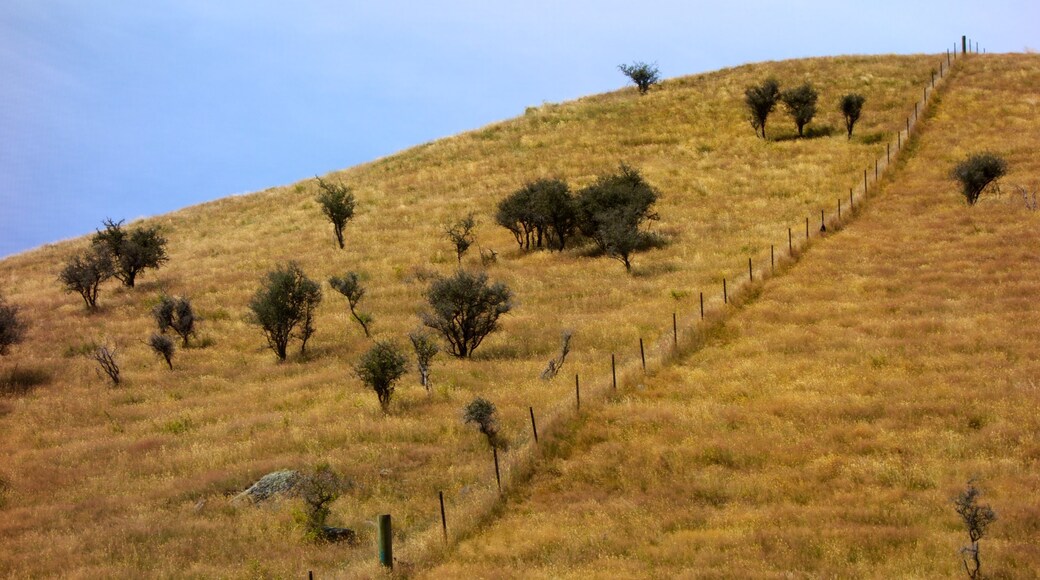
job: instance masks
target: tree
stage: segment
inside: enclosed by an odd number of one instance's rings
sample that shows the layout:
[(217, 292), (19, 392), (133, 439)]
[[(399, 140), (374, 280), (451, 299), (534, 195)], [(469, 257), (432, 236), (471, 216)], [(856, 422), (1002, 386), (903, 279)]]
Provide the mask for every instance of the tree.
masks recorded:
[(160, 233), (159, 226), (143, 227), (129, 231), (122, 229), (123, 220), (116, 222), (107, 218), (103, 223), (106, 230), (96, 232), (92, 239), (93, 245), (104, 250), (110, 255), (113, 266), (113, 275), (128, 287), (134, 287), (136, 277), (147, 268), (158, 268), (169, 260), (165, 249), (167, 241)]
[(167, 336), (157, 333), (153, 333), (149, 338), (148, 343), (149, 347), (168, 364), (169, 369), (173, 371), (172, 359), (175, 353), (175, 346), (173, 340)]
[(1008, 169), (1007, 162), (1001, 157), (992, 153), (984, 152), (971, 155), (966, 159), (955, 166), (951, 173), (951, 177), (961, 182), (962, 192), (969, 206), (975, 204), (983, 191), (988, 185), (1006, 174)]
[(82, 254), (74, 255), (65, 265), (58, 277), (67, 293), (79, 293), (84, 300), (88, 310), (96, 310), (99, 288), (102, 283), (113, 275), (113, 266), (111, 258), (107, 252), (96, 246), (93, 246)]
[(347, 298), (352, 317), (361, 325), (366, 337), (370, 337), (368, 325), (372, 322), (373, 318), (369, 313), (359, 311), (358, 305), (365, 292), (360, 282), (360, 276), (354, 272), (348, 272), (344, 277), (331, 277), (328, 282), (332, 288)]
[(866, 100), (863, 95), (856, 93), (851, 93), (843, 96), (840, 101), (840, 107), (846, 124), (848, 139), (851, 140), (854, 126), (861, 116), (862, 108)]
[(445, 227), (445, 234), (453, 245), (457, 255), (458, 264), (461, 264), (461, 258), (473, 243), (474, 239), (472, 232), (476, 224), (474, 214), (471, 213), (455, 222), (450, 224)]
[(324, 181), (320, 177), (316, 177), (321, 190), (315, 199), (321, 207), (323, 213), (333, 226), (336, 239), (341, 250), (345, 247), (343, 236), (343, 231), (348, 222), (353, 218), (356, 204), (355, 197), (348, 186), (341, 184), (335, 184)]
[(98, 373), (100, 377), (104, 373), (112, 382), (114, 387), (120, 383), (121, 378), (119, 365), (116, 359), (116, 349), (104, 343), (103, 345), (97, 346), (90, 356), (99, 366)]
[(501, 281), (488, 285), (488, 276), (484, 273), (473, 274), (460, 270), (450, 277), (434, 280), (427, 292), (427, 299), (432, 310), (421, 313), (422, 323), (442, 334), (449, 345), (452, 354), (459, 358), (469, 357), (487, 335), (496, 330), (499, 317), (513, 309), (512, 293)]
[(26, 330), (26, 325), (19, 315), (19, 310), (18, 306), (8, 303), (2, 294), (0, 297), (0, 356), (6, 355), (9, 351), (10, 347), (23, 341)]
[(304, 538), (313, 542), (325, 542), (345, 540), (352, 543), (357, 542), (357, 535), (352, 529), (327, 526), (327, 521), (331, 513), (330, 506), (348, 486), (348, 482), (334, 471), (327, 462), (321, 462), (311, 471), (303, 475), (298, 483), (299, 495), (304, 503), (304, 510), (295, 514), (295, 519), (304, 526)]
[(602, 176), (577, 194), (577, 225), (585, 235), (593, 239), (604, 253), (622, 262), (627, 271), (631, 271), (630, 257), (632, 253), (647, 246), (650, 238), (642, 230), (644, 223), (657, 219), (657, 215), (653, 212), (653, 206), (660, 194), (633, 168), (622, 164), (618, 173)]
[(803, 137), (803, 129), (805, 125), (812, 121), (816, 113), (816, 105), (818, 98), (818, 94), (811, 84), (807, 82), (802, 85), (786, 90), (781, 93), (781, 98), (788, 112), (796, 123), (799, 137)]
[(189, 299), (184, 297), (171, 297), (164, 294), (160, 297), (160, 302), (153, 308), (152, 313), (159, 330), (163, 335), (170, 329), (182, 338), (182, 347), (187, 348), (189, 343), (189, 338), (195, 334), (195, 324), (197, 319)]
[(419, 375), (420, 384), (426, 389), (428, 394), (430, 391), (430, 382), (429, 377), (432, 360), (440, 350), (438, 346), (431, 336), (420, 328), (409, 334), (409, 338), (415, 351)]
[(525, 184), (518, 190), (500, 202), (496, 214), (496, 222), (510, 231), (521, 249), (531, 249), (533, 237), (534, 245), (541, 248), (544, 238), (548, 239), (550, 249), (564, 250), (567, 239), (573, 235), (577, 226), (577, 212), (574, 199), (567, 184), (562, 179), (539, 179)]
[(749, 110), (749, 120), (756, 131), (756, 135), (760, 134), (762, 138), (766, 140), (766, 124), (768, 117), (775, 108), (780, 98), (779, 82), (773, 78), (768, 78), (761, 85), (748, 87), (745, 91), (745, 103)]
[(646, 94), (653, 85), (659, 82), (660, 78), (658, 69), (655, 63), (649, 64), (639, 61), (635, 61), (630, 65), (618, 64), (618, 69), (636, 85), (640, 94)]
[(497, 449), (501, 447), (503, 442), (500, 435), (497, 414), (495, 405), (491, 402), (481, 397), (477, 397), (466, 406), (463, 411), (463, 420), (465, 424), (475, 424), (483, 435), (484, 433), (490, 447)]
[(984, 535), (987, 527), (997, 519), (995, 513), (989, 505), (978, 505), (978, 498), (981, 494), (980, 490), (974, 485), (974, 481), (969, 481), (966, 490), (960, 494), (954, 499), (955, 510), (961, 518), (967, 530), (971, 544), (961, 549), (962, 562), (970, 579), (982, 578), (980, 571), (981, 565), (979, 554), (979, 542)]
[(281, 360), (285, 360), (287, 353), (287, 347), (291, 338), (298, 337), (302, 339), (301, 354), (304, 351), (307, 339), (313, 334), (313, 312), (321, 300), (321, 291), (319, 285), (307, 277), (297, 263), (291, 262), (267, 274), (264, 281), (249, 303), (251, 314), (251, 322), (260, 326), (265, 335), (269, 346)]
[(382, 411), (387, 414), (394, 391), (394, 383), (407, 372), (406, 367), (406, 358), (392, 342), (386, 341), (377, 341), (361, 358), (355, 368), (355, 374), (370, 388), (376, 392)]

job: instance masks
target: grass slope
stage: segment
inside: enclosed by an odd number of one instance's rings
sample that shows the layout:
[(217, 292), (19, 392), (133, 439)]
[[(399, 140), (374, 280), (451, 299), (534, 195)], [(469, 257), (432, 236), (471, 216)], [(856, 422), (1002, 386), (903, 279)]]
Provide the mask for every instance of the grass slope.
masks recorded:
[[(430, 577), (737, 577), (956, 577), (963, 574), (958, 549), (969, 542), (951, 501), (975, 477), (999, 518), (982, 542), (983, 572), (990, 577), (1033, 577), (1040, 568), (1040, 414), (1040, 259), (1040, 213), (1025, 209), (1020, 196), (1008, 194), (1009, 184), (1036, 184), (1040, 163), (1035, 126), (1040, 120), (1035, 88), (1040, 86), (1040, 57), (983, 55), (961, 64), (905, 164), (855, 223), (815, 248), (787, 274), (766, 283), (757, 301), (725, 323), (707, 346), (595, 411), (564, 439), (558, 456), (541, 464), (530, 485), (512, 495), (500, 519), (466, 542)], [(988, 195), (975, 207), (967, 207), (947, 172), (967, 154), (988, 149), (1004, 155), (1012, 168), (1001, 196)]]
[[(619, 362), (631, 368), (637, 338), (656, 336), (675, 310), (691, 315), (700, 289), (709, 292), (709, 308), (722, 300), (717, 288), (723, 275), (740, 275), (746, 258), (786, 242), (786, 229), (844, 196), (894, 136), (940, 56), (830, 58), (757, 64), (669, 81), (642, 98), (633, 89), (529, 109), (522, 117), (427, 145), (331, 176), (356, 188), (359, 215), (347, 230), (347, 250), (339, 250), (313, 199), (317, 189), (312, 180), (251, 195), (229, 198), (148, 220), (161, 225), (170, 241), (171, 262), (159, 272), (147, 272), (132, 291), (105, 285), (99, 314), (86, 314), (77, 296), (63, 295), (54, 280), (62, 262), (88, 242), (79, 238), (0, 261), (0, 288), (33, 324), (27, 340), (1, 362), (3, 372), (28, 371), (50, 379), (30, 395), (0, 399), (0, 475), (9, 483), (0, 519), (0, 575), (96, 577), (141, 573), (202, 576), (297, 575), (308, 569), (368, 573), (372, 550), (303, 544), (289, 505), (260, 510), (231, 508), (224, 497), (274, 469), (307, 467), (325, 459), (356, 486), (333, 505), (334, 522), (356, 527), (369, 539), (375, 514), (393, 512), (402, 560), (419, 558), (436, 529), (436, 492), (444, 489), (455, 518), (474, 518), (493, 500), (493, 483), (486, 448), (477, 434), (459, 424), (460, 408), (477, 394), (491, 398), (502, 410), (504, 431), (518, 450), (528, 441), (527, 408), (533, 405), (544, 421), (569, 406), (572, 385), (566, 376), (548, 385), (537, 379), (565, 327), (577, 331), (564, 375), (603, 376), (610, 352), (624, 352)], [(246, 323), (247, 303), (263, 274), (285, 260), (296, 259), (315, 280), (357, 269), (368, 277), (364, 307), (375, 315), (374, 337), (404, 340), (422, 304), (422, 271), (448, 273), (456, 266), (442, 226), (471, 210), (481, 219), (477, 243), (501, 253), (490, 274), (513, 288), (521, 304), (469, 362), (440, 359), (434, 364), (434, 393), (428, 398), (408, 375), (387, 418), (352, 374), (351, 365), (369, 344), (350, 319), (344, 299), (327, 290), (307, 356), (277, 365), (257, 329)], [(671, 240), (665, 248), (635, 256), (635, 276), (625, 276), (621, 265), (578, 248), (559, 255), (517, 252), (509, 233), (491, 224), (496, 202), (530, 178), (558, 176), (579, 188), (622, 161), (637, 167), (663, 193), (657, 230)], [(742, 108), (743, 89), (773, 74), (787, 87), (811, 78), (822, 95), (817, 127), (833, 127), (831, 136), (794, 141), (794, 126), (779, 110), (770, 123), (771, 143), (756, 139)], [(142, 343), (152, 330), (149, 310), (161, 290), (191, 297), (202, 315), (202, 347), (179, 352), (172, 373)], [(92, 342), (105, 340), (118, 346), (126, 384), (110, 389), (82, 355)], [(850, 90), (867, 95), (866, 111), (852, 142), (842, 135), (837, 99)]]

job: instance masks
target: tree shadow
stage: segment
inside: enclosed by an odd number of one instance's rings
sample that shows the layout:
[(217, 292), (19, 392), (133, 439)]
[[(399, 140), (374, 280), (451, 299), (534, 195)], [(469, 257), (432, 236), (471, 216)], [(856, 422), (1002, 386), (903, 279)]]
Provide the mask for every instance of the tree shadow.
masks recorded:
[(838, 133), (837, 129), (831, 125), (821, 125), (817, 126), (806, 127), (804, 131), (804, 135), (800, 136), (796, 133), (785, 133), (771, 137), (769, 141), (780, 142), (791, 141), (805, 139), (814, 139), (833, 136)]

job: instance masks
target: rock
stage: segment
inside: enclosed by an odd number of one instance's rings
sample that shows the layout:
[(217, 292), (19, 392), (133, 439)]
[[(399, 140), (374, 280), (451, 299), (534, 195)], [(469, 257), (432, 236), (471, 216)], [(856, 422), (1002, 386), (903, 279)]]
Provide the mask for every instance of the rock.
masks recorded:
[(352, 545), (357, 545), (358, 541), (358, 537), (355, 531), (348, 528), (344, 528), (325, 526), (322, 533), (324, 541), (333, 542), (346, 542)]
[(302, 482), (302, 476), (300, 472), (293, 470), (281, 470), (265, 475), (247, 489), (233, 498), (230, 503), (235, 504), (251, 503), (255, 505), (263, 502), (273, 497), (294, 497), (298, 492), (297, 486)]

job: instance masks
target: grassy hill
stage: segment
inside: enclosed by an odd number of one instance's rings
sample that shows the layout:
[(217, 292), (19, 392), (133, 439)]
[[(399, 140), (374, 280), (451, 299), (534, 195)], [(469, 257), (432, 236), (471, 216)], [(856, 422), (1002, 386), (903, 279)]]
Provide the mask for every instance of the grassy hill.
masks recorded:
[[(304, 544), (289, 503), (272, 509), (232, 508), (225, 498), (275, 468), (305, 468), (323, 460), (354, 481), (354, 488), (333, 504), (334, 522), (358, 528), (370, 541), (370, 522), (378, 513), (394, 513), (402, 561), (423, 563), (438, 544), (436, 492), (443, 489), (455, 521), (478, 521), (496, 501), (486, 444), (459, 420), (460, 408), (478, 394), (496, 402), (513, 449), (505, 459), (507, 480), (531, 459), (528, 406), (544, 421), (570, 413), (575, 371), (592, 388), (609, 379), (609, 355), (616, 352), (625, 378), (638, 366), (637, 340), (646, 337), (653, 361), (669, 352), (656, 341), (677, 311), (684, 329), (696, 316), (698, 293), (704, 290), (710, 311), (719, 309), (722, 277), (741, 277), (748, 256), (762, 264), (771, 244), (786, 247), (787, 229), (832, 208), (895, 139), (940, 56), (843, 57), (757, 64), (667, 81), (643, 98), (632, 89), (529, 109), (524, 116), (328, 176), (354, 186), (360, 209), (347, 231), (347, 249), (339, 250), (315, 203), (315, 181), (222, 200), (152, 219), (170, 239), (170, 263), (128, 290), (111, 283), (102, 290), (100, 313), (88, 315), (77, 297), (63, 294), (54, 279), (64, 259), (88, 244), (84, 237), (0, 261), (0, 289), (33, 323), (27, 341), (0, 362), (4, 373), (29, 371), (46, 379), (30, 394), (0, 399), (0, 475), (7, 483), (0, 521), (0, 574), (108, 576), (141, 573), (211, 576), (297, 575), (308, 569), (371, 574), (372, 549)], [(488, 274), (513, 288), (520, 305), (469, 362), (438, 358), (430, 397), (408, 376), (386, 418), (350, 370), (369, 342), (350, 320), (345, 301), (327, 289), (307, 355), (278, 364), (257, 329), (247, 323), (247, 303), (265, 272), (293, 259), (318, 281), (353, 269), (365, 273), (376, 338), (403, 338), (416, 324), (428, 275), (453, 271), (455, 258), (442, 232), (444, 224), (473, 210), (478, 216), (477, 243), (500, 253)], [(637, 168), (662, 192), (656, 229), (669, 241), (663, 248), (637, 255), (631, 277), (619, 264), (579, 247), (560, 254), (518, 252), (510, 234), (492, 223), (496, 203), (529, 179), (552, 176), (580, 188), (623, 161)], [(742, 108), (743, 89), (772, 75), (788, 86), (811, 79), (822, 95), (815, 139), (793, 140), (794, 126), (779, 111), (770, 122), (771, 141), (756, 139)], [(153, 329), (149, 311), (161, 290), (191, 297), (203, 316), (201, 346), (179, 353), (172, 373), (142, 343)], [(118, 388), (108, 387), (82, 353), (101, 340), (116, 344), (127, 382)], [(561, 378), (547, 384), (537, 378), (566, 327), (575, 330), (574, 349)], [(851, 142), (842, 133), (837, 98), (851, 90), (867, 95), (866, 112)], [(471, 254), (464, 265), (479, 268)]]
[[(1035, 305), (1040, 292), (1040, 213), (1028, 209), (1009, 184), (1037, 186), (1040, 164), (1034, 127), (1040, 118), (1035, 90), (1040, 84), (1040, 58), (987, 55), (961, 63), (908, 155), (858, 220), (817, 246), (786, 275), (766, 282), (755, 302), (723, 324), (708, 345), (588, 415), (562, 439), (560, 453), (539, 464), (532, 482), (511, 496), (502, 516), (460, 547), (431, 577), (777, 577), (786, 573), (811, 577), (956, 577), (963, 574), (958, 549), (969, 542), (951, 501), (974, 477), (999, 517), (982, 542), (983, 572), (994, 578), (1033, 578), (1040, 567), (1040, 513), (1036, 500), (1040, 477), (1040, 313)], [(1000, 194), (967, 208), (947, 172), (969, 152), (999, 151), (1013, 168)]]

